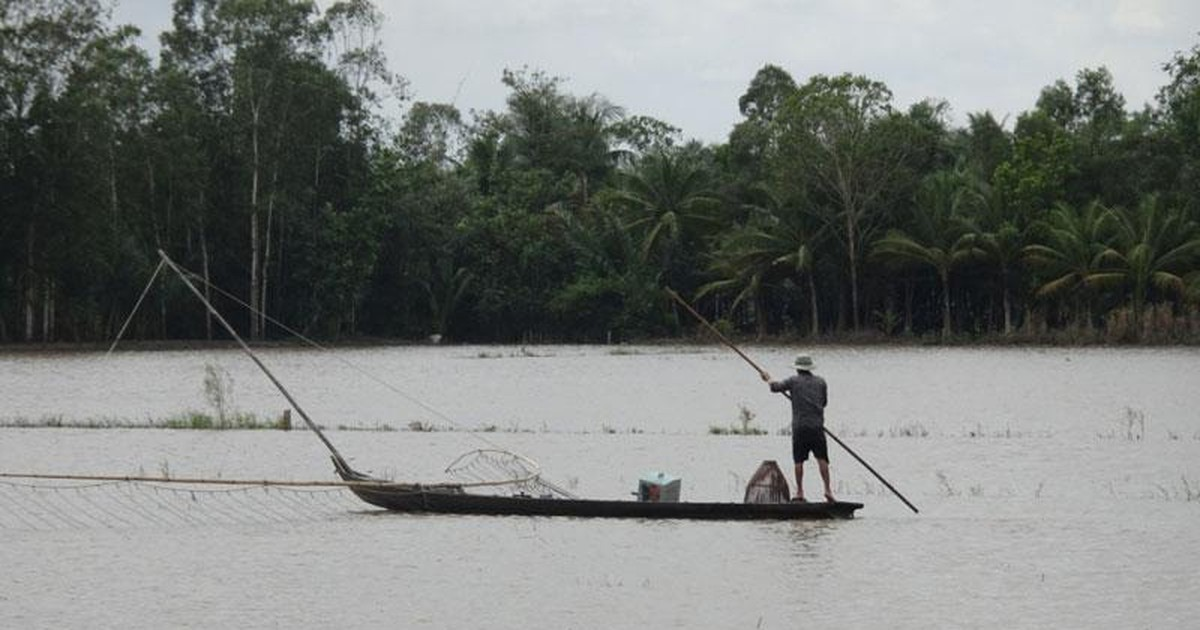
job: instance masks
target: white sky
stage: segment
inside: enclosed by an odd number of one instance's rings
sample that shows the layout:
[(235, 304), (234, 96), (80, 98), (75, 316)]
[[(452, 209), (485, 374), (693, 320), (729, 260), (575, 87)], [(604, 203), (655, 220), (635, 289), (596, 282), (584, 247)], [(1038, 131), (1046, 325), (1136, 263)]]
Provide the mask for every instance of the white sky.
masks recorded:
[[(987, 110), (1010, 121), (1033, 105), (1041, 88), (1062, 77), (1072, 83), (1079, 69), (1107, 66), (1131, 110), (1151, 101), (1168, 79), (1160, 67), (1177, 52), (1200, 44), (1200, 1), (1194, 0), (745, 0), (374, 0), (386, 17), (383, 38), (391, 69), (408, 79), (417, 100), (454, 103), (461, 110), (503, 110), (507, 90), (500, 82), (502, 69), (527, 67), (568, 79), (563, 90), (579, 96), (598, 92), (630, 114), (650, 115), (683, 129), (684, 136), (720, 143), (740, 117), (736, 103), (757, 70), (769, 62), (786, 69), (800, 85), (814, 74), (856, 73), (887, 83), (901, 108), (930, 96), (949, 101), (956, 125), (969, 113)], [(146, 48), (157, 51), (157, 34), (169, 27), (170, 0), (115, 0), (114, 22), (138, 24), (146, 34)]]

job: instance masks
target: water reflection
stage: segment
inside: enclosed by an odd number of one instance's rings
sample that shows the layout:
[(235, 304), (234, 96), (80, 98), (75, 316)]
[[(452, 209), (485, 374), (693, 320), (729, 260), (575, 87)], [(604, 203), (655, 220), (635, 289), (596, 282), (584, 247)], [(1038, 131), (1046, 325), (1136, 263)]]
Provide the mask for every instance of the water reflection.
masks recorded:
[(786, 522), (786, 543), (783, 547), (789, 555), (799, 560), (812, 561), (830, 553), (826, 539), (827, 535), (838, 527), (849, 526), (849, 522), (804, 521)]

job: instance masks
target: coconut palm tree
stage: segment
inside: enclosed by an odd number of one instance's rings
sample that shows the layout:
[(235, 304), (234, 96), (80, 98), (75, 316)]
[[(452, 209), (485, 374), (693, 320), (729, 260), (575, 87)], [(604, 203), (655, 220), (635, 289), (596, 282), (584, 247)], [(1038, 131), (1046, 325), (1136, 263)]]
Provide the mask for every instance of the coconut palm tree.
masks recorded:
[(419, 282), (427, 295), (432, 321), (432, 332), (439, 340), (448, 334), (451, 320), (473, 279), (472, 273), (464, 267), (456, 267), (448, 256), (438, 258), (431, 267), (433, 271), (429, 280)]
[(625, 152), (614, 148), (613, 124), (621, 120), (624, 114), (623, 110), (597, 95), (570, 103), (566, 114), (569, 125), (564, 140), (565, 147), (564, 164), (575, 174), (581, 205), (586, 206), (590, 201), (593, 182), (609, 173)]
[(556, 212), (563, 226), (563, 236), (575, 254), (576, 269), (573, 278), (557, 292), (550, 304), (551, 308), (573, 319), (576, 327), (593, 334), (610, 335), (614, 332), (630, 334), (655, 332), (662, 321), (660, 314), (661, 292), (655, 270), (642, 259), (639, 245), (616, 213), (603, 204), (594, 204), (573, 212), (560, 207)]
[(1142, 315), (1151, 289), (1156, 289), (1164, 295), (1180, 296), (1185, 292), (1187, 274), (1194, 271), (1200, 256), (1200, 224), (1179, 207), (1165, 206), (1156, 194), (1144, 197), (1136, 210), (1118, 209), (1111, 213), (1116, 236), (1115, 243), (1105, 248), (1099, 255), (1100, 269), (1088, 278), (1089, 283), (1099, 287), (1120, 286), (1129, 291), (1135, 335), (1139, 334)]
[(1070, 298), (1075, 304), (1077, 317), (1080, 310), (1084, 311), (1085, 325), (1090, 328), (1092, 324), (1092, 297), (1089, 292), (1093, 285), (1089, 280), (1100, 270), (1100, 258), (1111, 240), (1111, 211), (1096, 201), (1077, 208), (1065, 203), (1060, 203), (1050, 210), (1046, 218), (1032, 225), (1032, 239), (1038, 241), (1023, 248), (1024, 261), (1042, 277), (1035, 293), (1036, 298)]
[(1189, 302), (1200, 304), (1200, 268), (1188, 273), (1185, 279), (1184, 296)]
[(968, 224), (973, 244), (980, 250), (985, 261), (997, 273), (1002, 295), (1003, 321), (1003, 333), (1009, 336), (1013, 331), (1011, 285), (1023, 258), (1026, 234), (1006, 212), (1001, 199), (994, 188), (976, 176), (971, 176), (971, 185), (966, 192), (970, 205), (975, 207)]
[(714, 292), (737, 291), (732, 307), (746, 300), (751, 300), (755, 307), (759, 338), (765, 334), (766, 321), (762, 290), (769, 284), (789, 279), (800, 285), (803, 281), (808, 289), (811, 312), (811, 333), (815, 338), (819, 333), (819, 310), (814, 274), (815, 250), (821, 236), (821, 230), (811, 229), (801, 212), (782, 210), (773, 213), (760, 208), (755, 221), (730, 233), (722, 242), (713, 255), (709, 270), (718, 278), (701, 287), (698, 297)]
[(1014, 221), (1003, 221), (996, 227), (975, 232), (972, 236), (975, 245), (981, 253), (984, 259), (994, 266), (1000, 282), (1003, 314), (1003, 333), (1008, 336), (1013, 332), (1012, 313), (1012, 279), (1022, 259), (1025, 242), (1025, 233), (1016, 227)]
[(700, 238), (717, 225), (716, 210), (720, 206), (719, 201), (710, 190), (708, 174), (692, 156), (678, 150), (660, 150), (644, 156), (633, 170), (625, 173), (619, 196), (631, 210), (633, 217), (627, 224), (630, 229), (641, 231), (643, 256), (647, 259), (658, 255), (664, 273), (669, 274), (674, 257), (682, 245)]
[(964, 263), (981, 258), (982, 253), (972, 237), (969, 225), (963, 216), (961, 207), (965, 199), (964, 173), (950, 171), (939, 171), (927, 177), (918, 189), (911, 230), (906, 231), (895, 229), (874, 242), (872, 256), (899, 266), (913, 265), (931, 268), (937, 274), (942, 296), (942, 339), (947, 338), (951, 332), (950, 276), (953, 271)]

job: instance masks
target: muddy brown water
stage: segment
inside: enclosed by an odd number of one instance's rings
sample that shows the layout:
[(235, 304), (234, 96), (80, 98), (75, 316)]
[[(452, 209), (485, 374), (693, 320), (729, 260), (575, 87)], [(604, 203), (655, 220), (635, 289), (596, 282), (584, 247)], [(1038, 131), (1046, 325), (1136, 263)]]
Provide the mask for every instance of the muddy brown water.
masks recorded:
[[(830, 388), (829, 425), (922, 510), (915, 516), (847, 455), (830, 446), (839, 497), (866, 504), (856, 520), (830, 523), (753, 523), (383, 515), (339, 492), (309, 513), (272, 493), (227, 504), (196, 502), (195, 519), (169, 524), (121, 513), (114, 496), (67, 489), (39, 500), (95, 514), (77, 522), (20, 512), (32, 501), (18, 488), (0, 484), (0, 627), (275, 627), (279, 626), (565, 628), (789, 628), (816, 623), (860, 628), (1191, 627), (1200, 619), (1200, 352), (1193, 349), (955, 349), (834, 347), (813, 351)], [(719, 349), (659, 347), (446, 347), (342, 349), (329, 353), (271, 348), (262, 356), (355, 466), (398, 479), (440, 480), (440, 471), (462, 451), (496, 445), (537, 459), (547, 476), (584, 497), (627, 498), (642, 473), (658, 469), (682, 477), (685, 500), (737, 500), (760, 460), (788, 458), (786, 406), (737, 357)], [(0, 356), (0, 421), (127, 423), (208, 409), (202, 384), (207, 363), (230, 372), (233, 408), (267, 417), (283, 410), (282, 399), (240, 354), (223, 350)], [(323, 446), (308, 431), (223, 431), (0, 428), (0, 471), (329, 480), (333, 473)], [(749, 347), (749, 354), (776, 376), (786, 375), (794, 349)], [(766, 435), (718, 437), (709, 427), (738, 425), (744, 408)], [(408, 431), (414, 421), (439, 430)], [(396, 431), (353, 431), (387, 425)]]

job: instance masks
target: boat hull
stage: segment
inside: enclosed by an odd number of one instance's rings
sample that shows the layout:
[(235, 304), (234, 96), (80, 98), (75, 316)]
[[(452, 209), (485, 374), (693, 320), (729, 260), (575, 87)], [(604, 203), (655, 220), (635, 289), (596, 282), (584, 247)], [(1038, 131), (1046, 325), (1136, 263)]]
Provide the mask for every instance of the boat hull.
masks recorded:
[(803, 503), (799, 502), (775, 503), (689, 502), (665, 503), (611, 500), (572, 499), (482, 495), (459, 492), (430, 491), (410, 487), (396, 490), (352, 486), (352, 491), (365, 502), (394, 512), (456, 514), (531, 516), (556, 516), (594, 518), (684, 519), (697, 520), (801, 520), (850, 519), (863, 504), (844, 502)]

